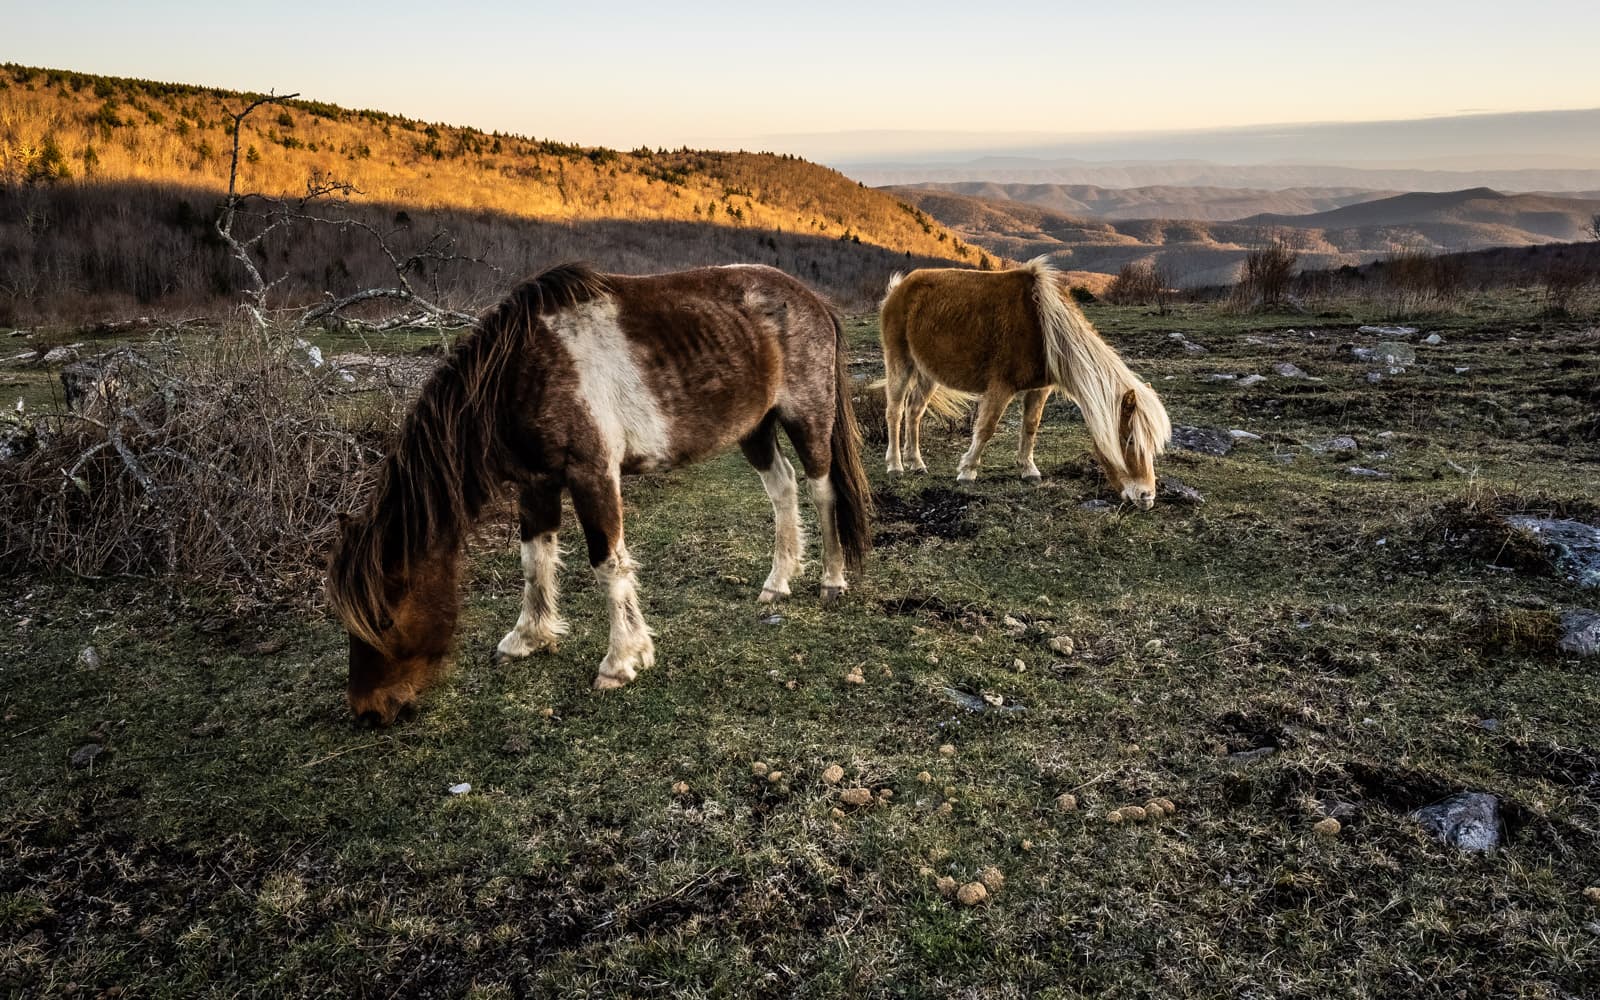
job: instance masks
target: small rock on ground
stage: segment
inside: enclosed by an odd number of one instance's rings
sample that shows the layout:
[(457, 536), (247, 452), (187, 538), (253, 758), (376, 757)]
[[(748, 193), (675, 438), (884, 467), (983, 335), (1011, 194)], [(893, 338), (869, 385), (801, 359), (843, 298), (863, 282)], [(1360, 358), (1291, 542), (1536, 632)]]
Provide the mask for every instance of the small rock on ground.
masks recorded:
[(70, 759), (71, 767), (81, 769), (89, 767), (97, 757), (104, 752), (104, 747), (97, 743), (90, 743), (80, 747), (72, 753)]
[(1552, 550), (1562, 568), (1574, 577), (1579, 586), (1592, 588), (1600, 587), (1600, 528), (1579, 521), (1563, 519), (1545, 519), (1522, 515), (1508, 516), (1505, 521), (1512, 527), (1532, 533)]
[(1273, 369), (1275, 373), (1283, 377), (1290, 378), (1303, 378), (1307, 377), (1305, 372), (1297, 366), (1291, 363), (1284, 362), (1274, 365)]
[(1162, 476), (1157, 479), (1157, 494), (1159, 499), (1198, 506), (1205, 504), (1205, 498), (1199, 491), (1174, 477)]
[(1361, 334), (1392, 337), (1407, 337), (1412, 336), (1419, 332), (1418, 328), (1406, 326), (1386, 326), (1369, 325), (1359, 327), (1357, 332)]
[(1234, 384), (1240, 388), (1246, 388), (1251, 387), (1265, 381), (1265, 377), (1258, 374), (1251, 374), (1237, 380)]
[(1561, 650), (1583, 656), (1591, 656), (1600, 654), (1600, 613), (1585, 609), (1573, 609), (1563, 613), (1561, 620), (1562, 636), (1558, 643)]
[(1411, 817), (1417, 821), (1431, 834), (1443, 843), (1468, 851), (1482, 852), (1492, 850), (1500, 844), (1498, 798), (1488, 793), (1463, 792), (1412, 812)]
[(1171, 445), (1181, 449), (1220, 457), (1228, 454), (1234, 446), (1234, 439), (1230, 433), (1222, 430), (1185, 425), (1174, 425), (1172, 429)]
[(1352, 466), (1346, 469), (1347, 474), (1358, 478), (1381, 479), (1392, 479), (1393, 477), (1391, 473), (1358, 466)]
[(88, 669), (99, 669), (104, 662), (97, 648), (91, 645), (83, 648), (77, 656), (77, 662), (79, 666)]

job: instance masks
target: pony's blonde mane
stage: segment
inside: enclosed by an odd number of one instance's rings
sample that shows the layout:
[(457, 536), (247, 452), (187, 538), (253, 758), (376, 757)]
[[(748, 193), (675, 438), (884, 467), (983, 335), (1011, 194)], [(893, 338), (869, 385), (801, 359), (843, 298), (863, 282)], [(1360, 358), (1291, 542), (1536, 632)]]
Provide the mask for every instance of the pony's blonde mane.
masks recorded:
[[(1141, 460), (1162, 454), (1171, 435), (1170, 420), (1157, 394), (1128, 368), (1117, 353), (1099, 336), (1087, 318), (1064, 291), (1058, 272), (1042, 255), (1022, 266), (1034, 276), (1034, 299), (1042, 333), (1048, 373), (1055, 384), (1079, 406), (1094, 445), (1121, 478), (1130, 474), (1124, 452), (1131, 449)], [(1122, 399), (1129, 390), (1135, 394), (1136, 406), (1130, 429), (1131, 448), (1125, 448), (1121, 436)]]

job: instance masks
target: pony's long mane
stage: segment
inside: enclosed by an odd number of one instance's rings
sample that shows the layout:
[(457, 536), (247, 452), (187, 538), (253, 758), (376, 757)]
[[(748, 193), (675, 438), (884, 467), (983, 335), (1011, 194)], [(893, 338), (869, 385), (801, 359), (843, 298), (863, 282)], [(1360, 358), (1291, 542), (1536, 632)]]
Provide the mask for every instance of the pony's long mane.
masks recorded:
[(440, 552), (454, 552), (513, 470), (508, 468), (509, 452), (501, 432), (508, 419), (507, 402), (517, 380), (509, 378), (542, 322), (541, 316), (594, 299), (610, 290), (604, 278), (585, 264), (565, 264), (550, 268), (525, 282), (479, 320), (474, 329), (459, 339), (444, 363), (427, 379), (403, 424), (394, 447), (380, 465), (367, 512), (343, 531), (331, 557), (327, 591), (331, 605), (352, 635), (382, 651), (381, 635), (389, 608), (391, 583), (402, 581), (422, 559)]
[[(1131, 450), (1143, 460), (1161, 454), (1171, 436), (1170, 420), (1157, 394), (1128, 368), (1114, 349), (1099, 336), (1088, 319), (1064, 291), (1058, 271), (1042, 255), (1026, 263), (1023, 269), (1034, 274), (1034, 296), (1050, 378), (1079, 405), (1092, 440), (1101, 454), (1123, 476), (1129, 473), (1124, 452)], [(1122, 425), (1122, 401), (1127, 392), (1134, 392), (1136, 403), (1128, 428)], [(1124, 432), (1132, 439), (1125, 449)]]

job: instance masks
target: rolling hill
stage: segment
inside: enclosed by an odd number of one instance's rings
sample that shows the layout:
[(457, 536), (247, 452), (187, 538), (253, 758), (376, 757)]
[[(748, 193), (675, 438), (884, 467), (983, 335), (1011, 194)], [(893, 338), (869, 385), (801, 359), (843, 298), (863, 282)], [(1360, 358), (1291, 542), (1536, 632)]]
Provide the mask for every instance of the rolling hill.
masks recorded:
[(1110, 274), (1134, 260), (1158, 263), (1176, 284), (1187, 286), (1229, 283), (1247, 251), (1270, 238), (1283, 239), (1298, 251), (1303, 269), (1363, 264), (1403, 249), (1444, 252), (1577, 241), (1585, 238), (1584, 229), (1600, 208), (1600, 201), (1545, 195), (1508, 195), (1481, 188), (1441, 194), (1417, 193), (1375, 199), (1307, 215), (1261, 214), (1231, 222), (1154, 219), (1110, 220), (1090, 219), (1015, 200), (998, 201), (922, 188), (895, 188), (894, 192), (960, 233), (966, 239), (997, 254), (1017, 258), (1049, 253), (1061, 267)]
[[(849, 259), (874, 272), (866, 283), (882, 289), (881, 272), (896, 260), (988, 263), (984, 253), (892, 195), (866, 187), (834, 170), (787, 155), (641, 148), (628, 152), (491, 132), (293, 98), (261, 107), (247, 120), (240, 136), (239, 190), (275, 197), (301, 196), (313, 180), (348, 183), (341, 208), (368, 220), (448, 228), (464, 253), (487, 259), (516, 274), (550, 263), (530, 252), (587, 257), (605, 266), (653, 270), (733, 259), (778, 263), (840, 295), (856, 295)], [(0, 288), (0, 314), (50, 316), (76, 297), (102, 298), (108, 311), (124, 296), (143, 306), (182, 303), (186, 309), (231, 296), (237, 279), (206, 234), (228, 182), (234, 114), (258, 96), (210, 88), (0, 65), (0, 270), (10, 278)], [(305, 269), (284, 291), (313, 298), (329, 290), (318, 274), (349, 283), (348, 271), (371, 270), (328, 239), (330, 256)], [(623, 230), (671, 226), (671, 238)], [(180, 269), (175, 262), (198, 257), (215, 265)]]
[[(1014, 184), (974, 181), (970, 182), (927, 182), (906, 186), (908, 191), (939, 191), (998, 201), (1015, 201), (1070, 215), (1109, 220), (1157, 218), (1226, 221), (1262, 214), (1303, 214), (1316, 213), (1389, 196), (1396, 192), (1349, 188), (1304, 188), (1262, 189), (1164, 185), (1124, 188), (1066, 184)], [(904, 198), (901, 188), (889, 187), (882, 189)]]

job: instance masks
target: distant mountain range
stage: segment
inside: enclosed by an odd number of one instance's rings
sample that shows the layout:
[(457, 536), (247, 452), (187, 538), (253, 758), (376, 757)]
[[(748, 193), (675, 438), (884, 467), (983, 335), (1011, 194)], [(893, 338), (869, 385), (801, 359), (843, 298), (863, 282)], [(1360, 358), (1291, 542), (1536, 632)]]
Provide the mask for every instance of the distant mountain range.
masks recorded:
[[(892, 189), (896, 196), (913, 204), (972, 243), (1013, 259), (1049, 253), (1062, 268), (1112, 274), (1131, 261), (1152, 260), (1180, 286), (1228, 283), (1248, 250), (1269, 238), (1283, 238), (1297, 250), (1306, 269), (1366, 263), (1405, 248), (1441, 252), (1583, 240), (1600, 200), (1536, 194), (1509, 195), (1481, 187), (1446, 193), (1412, 193), (1360, 200), (1360, 193), (1282, 192), (1284, 203), (1303, 204), (1324, 200), (1359, 199), (1349, 203), (1311, 213), (1260, 212), (1233, 220), (1092, 218), (1043, 206), (1042, 202), (1078, 203), (1121, 211), (1129, 204), (1224, 204), (1203, 194), (1134, 194), (1125, 203), (1115, 195), (1131, 193), (1067, 188), (1021, 190), (1033, 200), (983, 198), (924, 187)], [(1258, 192), (1233, 204), (1252, 205), (1273, 201), (1278, 192)], [(1005, 185), (980, 188), (1005, 194)], [(1088, 202), (1073, 192), (1095, 196)]]
[(1110, 220), (1158, 218), (1227, 221), (1264, 213), (1309, 214), (1388, 197), (1400, 192), (1349, 188), (1310, 188), (1264, 189), (1159, 185), (1129, 188), (1112, 188), (1095, 185), (1045, 184), (1015, 184), (975, 181), (971, 182), (928, 182), (888, 190), (903, 199), (922, 191), (937, 191), (996, 201), (1015, 201), (1073, 216)]

